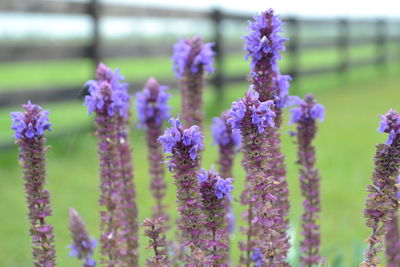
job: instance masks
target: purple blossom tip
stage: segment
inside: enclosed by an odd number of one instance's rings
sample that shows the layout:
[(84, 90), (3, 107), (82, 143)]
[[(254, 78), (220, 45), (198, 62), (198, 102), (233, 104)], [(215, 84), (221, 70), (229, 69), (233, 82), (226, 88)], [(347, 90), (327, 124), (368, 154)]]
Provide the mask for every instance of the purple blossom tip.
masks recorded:
[(129, 104), (130, 96), (128, 92), (128, 84), (122, 82), (126, 79), (119, 73), (119, 68), (113, 71), (101, 62), (96, 71), (96, 80), (91, 80), (86, 83), (89, 94), (85, 98), (84, 104), (88, 107), (88, 113), (96, 112), (98, 113), (112, 115), (117, 114), (123, 117), (127, 117), (129, 113)]
[(202, 168), (197, 176), (199, 182), (208, 184), (209, 183), (214, 186), (214, 189), (215, 195), (218, 199), (222, 199), (225, 195), (229, 200), (232, 200), (231, 193), (234, 187), (232, 184), (233, 179), (231, 178), (225, 178), (225, 179), (221, 177), (216, 173), (215, 173), (213, 169), (212, 169), (207, 172), (203, 167), (203, 170)]
[(230, 125), (228, 123), (229, 116), (227, 112), (226, 112), (221, 116), (221, 118), (217, 117), (213, 118), (213, 123), (211, 127), (212, 131), (212, 135), (214, 140), (214, 144), (218, 144), (221, 146), (234, 145), (232, 146), (238, 147), (240, 146), (240, 142), (241, 138), (240, 131), (237, 129), (232, 129)]
[(169, 122), (171, 123), (171, 128), (166, 129), (165, 133), (161, 136), (160, 136), (158, 140), (162, 144), (164, 148), (164, 152), (173, 153), (174, 148), (178, 148), (180, 149), (184, 148), (188, 150), (192, 160), (197, 159), (198, 151), (203, 149), (203, 143), (202, 141), (203, 137), (198, 126), (194, 125), (187, 129), (183, 129), (183, 128), (179, 119), (170, 118)]
[(76, 257), (82, 260), (84, 267), (92, 267), (96, 265), (96, 261), (92, 258), (94, 250), (97, 245), (97, 240), (93, 238), (90, 238), (86, 229), (83, 221), (78, 212), (75, 209), (71, 208), (69, 210), (69, 226), (73, 240), (73, 244), (68, 247), (71, 249), (69, 256), (72, 257)]
[(318, 104), (312, 94), (307, 94), (304, 100), (296, 96), (291, 98), (291, 104), (295, 106), (290, 111), (292, 114), (291, 119), (289, 123), (293, 123), (306, 122), (309, 120), (314, 120), (319, 119), (317, 120), (323, 121), (325, 117), (325, 109), (322, 104)]
[(169, 88), (166, 86), (160, 85), (155, 78), (150, 78), (147, 82), (145, 86), (143, 91), (136, 93), (136, 98), (137, 110), (139, 121), (139, 126), (146, 126), (150, 123), (154, 123), (158, 126), (162, 124), (162, 122), (170, 117), (168, 101), (171, 94), (164, 92)]
[(184, 73), (188, 70), (192, 73), (197, 73), (202, 69), (210, 74), (214, 71), (213, 64), (213, 57), (215, 53), (212, 49), (214, 43), (204, 43), (201, 37), (197, 36), (191, 39), (187, 39), (178, 41), (174, 46), (174, 52), (172, 57), (173, 63), (173, 68), (176, 73), (177, 78), (182, 77)]
[(273, 69), (277, 69), (277, 60), (281, 59), (280, 52), (286, 49), (283, 44), (287, 39), (281, 37), (280, 35), (282, 23), (278, 16), (274, 15), (274, 11), (270, 9), (254, 17), (253, 21), (249, 21), (249, 34), (243, 37), (246, 40), (244, 48), (247, 52), (245, 59), (252, 58), (252, 70), (257, 63), (268, 58), (269, 63)]
[(262, 133), (268, 127), (275, 127), (274, 119), (276, 115), (272, 109), (274, 104), (272, 100), (264, 101), (266, 102), (260, 102), (258, 98), (259, 96), (257, 92), (250, 88), (246, 94), (244, 98), (238, 99), (238, 101), (232, 103), (232, 107), (229, 113), (231, 117), (228, 122), (233, 129), (239, 129), (253, 126), (257, 127), (259, 133)]
[(12, 118), (12, 124), (11, 129), (15, 131), (14, 135), (15, 139), (20, 139), (27, 138), (29, 139), (39, 137), (44, 135), (44, 130), (51, 130), (48, 116), (50, 111), (46, 110), (43, 110), (40, 106), (32, 104), (29, 100), (27, 103), (21, 106), (25, 109), (25, 112), (13, 112), (9, 114)]
[(381, 119), (380, 123), (380, 127), (378, 129), (379, 132), (383, 133), (387, 133), (389, 134), (388, 138), (386, 142), (387, 145), (391, 145), (400, 132), (400, 116), (397, 112), (393, 110), (389, 110), (385, 115), (380, 115)]

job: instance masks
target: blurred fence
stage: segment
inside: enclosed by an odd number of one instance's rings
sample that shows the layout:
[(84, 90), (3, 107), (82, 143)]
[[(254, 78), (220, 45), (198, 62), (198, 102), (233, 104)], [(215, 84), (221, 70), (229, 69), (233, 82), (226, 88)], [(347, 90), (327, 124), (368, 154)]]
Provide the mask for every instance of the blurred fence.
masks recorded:
[[(0, 12), (37, 13), (49, 14), (80, 15), (89, 16), (92, 22), (91, 44), (85, 45), (64, 44), (50, 45), (43, 44), (39, 45), (30, 44), (22, 45), (0, 45), (0, 62), (35, 61), (87, 58), (92, 59), (94, 67), (103, 58), (166, 55), (172, 49), (164, 45), (132, 44), (104, 45), (100, 30), (100, 20), (105, 16), (128, 17), (163, 18), (198, 19), (211, 20), (213, 27), (213, 40), (215, 44), (217, 73), (213, 76), (212, 83), (222, 95), (224, 85), (243, 81), (245, 76), (224, 76), (224, 56), (228, 52), (239, 48), (224, 44), (223, 21), (242, 21), (250, 19), (250, 14), (241, 14), (227, 13), (217, 9), (208, 12), (202, 11), (135, 6), (126, 6), (110, 4), (100, 4), (98, 0), (86, 2), (14, 0), (16, 1), (0, 1)], [(388, 57), (386, 53), (386, 46), (390, 43), (400, 43), (400, 21), (387, 21), (382, 19), (368, 20), (330, 19), (303, 19), (292, 17), (282, 17), (288, 29), (289, 39), (287, 49), (290, 55), (286, 58), (290, 61), (288, 73), (293, 77), (305, 76), (336, 72), (341, 73), (355, 67), (375, 64), (380, 65), (390, 60), (398, 60), (398, 58)], [(3, 90), (0, 94), (0, 107), (18, 105), (28, 99), (39, 103), (71, 100), (82, 96), (82, 89), (78, 86), (57, 89), (39, 88), (23, 91)], [(314, 49), (333, 48), (338, 50), (339, 63), (335, 65), (302, 70), (299, 65), (301, 52)], [(338, 34), (335, 38), (326, 39), (318, 38), (304, 42), (301, 37), (302, 28), (308, 25), (327, 25), (335, 28)], [(349, 48), (356, 46), (364, 45), (373, 44), (376, 48), (375, 58), (351, 61), (349, 55)], [(352, 36), (350, 28), (354, 24), (370, 24), (368, 36)], [(129, 81), (133, 90), (141, 88), (142, 84), (137, 81)], [(388, 25), (399, 29), (396, 35), (388, 35)], [(163, 84), (176, 84), (172, 80), (170, 81), (162, 81)]]

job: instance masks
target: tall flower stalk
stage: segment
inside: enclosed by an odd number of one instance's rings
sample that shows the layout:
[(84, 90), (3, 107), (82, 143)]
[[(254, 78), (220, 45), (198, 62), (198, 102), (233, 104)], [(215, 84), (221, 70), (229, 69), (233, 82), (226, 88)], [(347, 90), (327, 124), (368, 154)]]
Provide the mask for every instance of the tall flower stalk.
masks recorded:
[(253, 240), (242, 246), (246, 254), (241, 260), (243, 265), (250, 266), (252, 261), (251, 256), (254, 249), (259, 249), (262, 256), (262, 266), (285, 266), (285, 258), (281, 254), (283, 247), (279, 240), (282, 224), (282, 219), (279, 215), (279, 209), (276, 205), (277, 199), (275, 185), (272, 175), (271, 176), (270, 162), (271, 157), (269, 147), (267, 129), (274, 126), (275, 113), (272, 111), (273, 101), (269, 100), (264, 102), (260, 102), (258, 93), (251, 89), (246, 93), (244, 98), (232, 103), (229, 122), (233, 129), (239, 129), (242, 137), (243, 164), (247, 173), (247, 181), (250, 187), (249, 211), (254, 213), (251, 219), (250, 226), (258, 230), (250, 233), (255, 235)]
[(202, 237), (204, 233), (204, 217), (202, 213), (202, 205), (200, 191), (197, 176), (200, 161), (199, 152), (203, 149), (203, 145), (202, 141), (203, 137), (198, 126), (192, 126), (187, 129), (183, 128), (179, 119), (170, 118), (171, 125), (159, 139), (164, 148), (164, 152), (171, 153), (169, 163), (169, 168), (174, 177), (174, 182), (177, 188), (177, 204), (180, 217), (178, 221), (179, 228), (182, 232), (183, 239), (181, 242), (181, 250), (185, 250), (189, 246), (191, 249), (191, 256), (186, 258), (185, 262), (187, 266), (202, 266), (204, 254), (203, 248), (204, 244)]
[(318, 170), (315, 166), (316, 159), (315, 148), (312, 144), (317, 132), (316, 120), (319, 119), (321, 122), (324, 118), (324, 107), (316, 102), (313, 95), (309, 94), (303, 99), (297, 98), (294, 104), (298, 106), (291, 109), (292, 117), (291, 122), (297, 125), (298, 160), (297, 162), (300, 166), (299, 172), (300, 174), (300, 185), (302, 194), (305, 199), (303, 202), (303, 213), (301, 217), (302, 225), (302, 238), (300, 246), (301, 252), (301, 262), (302, 266), (310, 266), (317, 265), (321, 262), (321, 257), (319, 253), (320, 237), (319, 225), (317, 224), (318, 214), (320, 211), (320, 175)]
[(212, 49), (213, 43), (204, 43), (201, 37), (197, 36), (193, 38), (178, 41), (174, 46), (174, 52), (172, 57), (173, 63), (173, 68), (179, 81), (179, 87), (181, 91), (182, 103), (181, 114), (182, 112), (183, 127), (188, 128), (191, 126), (196, 125), (203, 129), (203, 122), (204, 118), (203, 109), (203, 101), (202, 97), (203, 93), (203, 88), (205, 85), (205, 81), (204, 77), (206, 73), (210, 74), (214, 71), (213, 66), (213, 59), (214, 53)]
[(89, 236), (84, 223), (78, 212), (73, 208), (69, 208), (69, 227), (71, 235), (73, 242), (71, 246), (70, 245), (71, 251), (70, 256), (76, 257), (82, 261), (82, 267), (92, 267), (96, 266), (96, 262), (92, 257), (94, 252), (94, 248), (97, 246), (97, 241)]
[(257, 16), (251, 21), (248, 29), (249, 33), (245, 38), (246, 42), (244, 48), (247, 52), (246, 59), (251, 58), (251, 65), (250, 78), (253, 89), (259, 93), (260, 102), (269, 101), (275, 102), (272, 108), (276, 115), (274, 119), (275, 123), (275, 127), (267, 129), (268, 141), (271, 153), (270, 172), (276, 184), (276, 190), (278, 214), (277, 216), (281, 217), (282, 224), (278, 239), (280, 250), (276, 256), (280, 258), (286, 258), (290, 246), (288, 234), (289, 224), (288, 218), (290, 205), (288, 197), (289, 193), (288, 184), (286, 178), (286, 169), (284, 163), (284, 157), (281, 151), (281, 140), (279, 130), (282, 123), (282, 109), (287, 105), (290, 76), (281, 74), (278, 66), (278, 62), (281, 58), (280, 54), (285, 48), (283, 43), (287, 40), (280, 36), (282, 22), (274, 13), (271, 8)]
[(49, 122), (48, 111), (43, 109), (39, 106), (29, 102), (23, 106), (25, 112), (13, 112), (10, 114), (12, 118), (12, 128), (15, 132), (14, 136), (19, 147), (19, 153), (20, 163), (23, 169), (25, 184), (24, 182), (28, 211), (28, 217), (30, 221), (30, 234), (32, 238), (32, 249), (34, 264), (37, 267), (41, 266), (52, 267), (56, 265), (55, 259), (56, 255), (54, 243), (54, 233), (52, 225), (47, 222), (47, 217), (51, 215), (52, 211), (50, 204), (50, 194), (44, 187), (46, 183), (45, 156), (46, 147), (45, 146), (46, 140), (44, 136), (44, 132), (50, 129), (51, 124)]
[(168, 88), (165, 86), (161, 86), (154, 78), (150, 78), (146, 84), (143, 91), (136, 94), (137, 98), (137, 112), (139, 119), (139, 126), (145, 128), (147, 137), (148, 153), (148, 158), (150, 166), (151, 186), (151, 190), (156, 201), (156, 204), (153, 208), (153, 217), (156, 218), (161, 216), (167, 219), (168, 217), (167, 213), (165, 212), (166, 206), (163, 202), (166, 192), (165, 173), (163, 163), (163, 155), (161, 145), (158, 141), (158, 139), (161, 135), (163, 130), (162, 123), (170, 117), (169, 111), (168, 100), (170, 95), (164, 91)]
[(359, 266), (377, 266), (380, 261), (378, 254), (382, 249), (382, 243), (388, 223), (392, 220), (394, 212), (397, 212), (399, 204), (397, 196), (398, 189), (397, 186), (397, 178), (399, 174), (400, 160), (400, 116), (395, 110), (389, 110), (382, 118), (380, 126), (377, 130), (389, 134), (386, 144), (377, 144), (374, 162), (375, 166), (374, 171), (371, 178), (372, 184), (367, 187), (368, 194), (365, 205), (364, 214), (367, 227), (371, 228), (372, 232), (368, 239), (368, 246), (365, 251), (364, 260)]
[(232, 170), (234, 157), (240, 145), (240, 131), (236, 129), (232, 129), (228, 122), (229, 117), (228, 112), (223, 112), (220, 117), (213, 118), (212, 131), (212, 135), (214, 140), (214, 144), (218, 144), (219, 154), (219, 158), (218, 163), (220, 176), (225, 178), (232, 177)]
[(98, 139), (100, 164), (100, 205), (106, 208), (100, 212), (102, 234), (100, 240), (102, 257), (102, 262), (107, 266), (118, 266), (122, 265), (137, 266), (137, 213), (135, 201), (135, 190), (132, 182), (133, 174), (128, 136), (129, 129), (128, 125), (129, 117), (130, 97), (127, 91), (127, 83), (120, 83), (124, 78), (119, 74), (119, 70), (113, 72), (101, 62), (96, 73), (97, 80), (88, 81), (89, 95), (85, 97), (85, 104), (88, 108), (89, 113), (96, 112), (96, 134)]
[(165, 217), (159, 217), (152, 219), (146, 218), (143, 223), (144, 228), (145, 226), (144, 235), (150, 238), (148, 248), (152, 248), (155, 255), (147, 260), (147, 267), (166, 267), (171, 265), (168, 258), (168, 253), (166, 247), (167, 247), (167, 243), (165, 235), (167, 228), (165, 225)]
[(205, 234), (207, 254), (207, 266), (220, 267), (228, 267), (230, 259), (229, 254), (229, 231), (227, 218), (229, 215), (229, 203), (232, 199), (231, 194), (233, 187), (232, 182), (233, 178), (222, 178), (212, 170), (208, 171), (202, 169), (197, 177), (199, 181), (204, 213), (206, 222), (205, 225)]

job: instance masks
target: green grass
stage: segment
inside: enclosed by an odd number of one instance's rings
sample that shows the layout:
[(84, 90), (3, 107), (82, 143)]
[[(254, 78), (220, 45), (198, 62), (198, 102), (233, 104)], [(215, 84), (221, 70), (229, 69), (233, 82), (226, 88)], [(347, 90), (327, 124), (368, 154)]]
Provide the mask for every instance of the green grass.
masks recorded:
[[(375, 144), (384, 141), (384, 136), (376, 131), (378, 124), (378, 115), (390, 108), (398, 109), (400, 77), (396, 74), (400, 71), (400, 64), (393, 64), (385, 68), (363, 68), (341, 76), (333, 74), (303, 79), (296, 83), (293, 90), (301, 94), (310, 91), (314, 92), (318, 100), (327, 107), (326, 121), (321, 124), (316, 142), (319, 166), (322, 176), (322, 211), (321, 215), (322, 243), (321, 252), (332, 266), (358, 266), (368, 233), (362, 217), (366, 185), (369, 181)], [(70, 131), (90, 122), (85, 109), (78, 101), (69, 103), (46, 105), (52, 112), (53, 132), (49, 138), (48, 165), (48, 188), (50, 192), (54, 213), (49, 221), (55, 226), (59, 266), (78, 266), (78, 261), (68, 257), (69, 234), (67, 228), (67, 211), (69, 207), (77, 208), (86, 221), (91, 234), (98, 237), (98, 172), (95, 136)], [(21, 174), (16, 148), (0, 151), (0, 194), (2, 219), (0, 223), (0, 266), (31, 266), (30, 242)], [(18, 87), (32, 85), (71, 85), (90, 76), (91, 67), (89, 62), (83, 61), (38, 63), (0, 66), (0, 87), (13, 86)], [(139, 217), (140, 221), (150, 214), (154, 201), (149, 196), (149, 184), (147, 155), (143, 133), (133, 126), (132, 141), (135, 170), (135, 180), (138, 196)], [(301, 207), (301, 200), (295, 162), (296, 148), (287, 133), (291, 127), (285, 125), (282, 130), (283, 148), (287, 163), (292, 205), (290, 217), (292, 227), (291, 231), (297, 248), (297, 237)], [(170, 72), (170, 62), (166, 59), (109, 60), (112, 67), (119, 66), (127, 77), (144, 79), (150, 73), (157, 77), (167, 77)], [(230, 107), (230, 102), (243, 94), (248, 85), (244, 83), (227, 88), (224, 100), (217, 100), (214, 90), (207, 89), (205, 96), (205, 107), (207, 124), (222, 110)], [(241, 61), (242, 55), (232, 55), (226, 68), (229, 73), (246, 74), (249, 64)], [(207, 130), (203, 166), (208, 169), (217, 159), (216, 147), (211, 146), (210, 134)], [(8, 112), (16, 108), (0, 109), (0, 140), (10, 140)], [(167, 176), (168, 188), (167, 200), (172, 219), (176, 218), (175, 196), (172, 178)], [(243, 183), (244, 173), (237, 157), (234, 174), (236, 188), (234, 195), (237, 200)], [(238, 259), (237, 241), (242, 238), (238, 232), (232, 237), (232, 253), (234, 260)], [(324, 51), (309, 57), (309, 67), (324, 60)], [(140, 236), (141, 267), (148, 252), (144, 250), (147, 240)], [(174, 113), (179, 112), (179, 97), (175, 90), (173, 99)], [(236, 200), (233, 204), (239, 227), (241, 208)], [(52, 137), (63, 132), (71, 133), (60, 138)], [(169, 237), (175, 235), (171, 230)], [(295, 264), (297, 258), (291, 258)]]

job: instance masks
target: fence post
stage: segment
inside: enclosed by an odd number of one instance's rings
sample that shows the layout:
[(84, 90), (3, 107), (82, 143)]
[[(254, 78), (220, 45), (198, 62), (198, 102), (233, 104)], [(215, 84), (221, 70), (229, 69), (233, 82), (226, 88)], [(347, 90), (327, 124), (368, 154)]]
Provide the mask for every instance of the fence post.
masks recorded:
[(287, 19), (288, 28), (289, 36), (289, 43), (288, 48), (289, 56), (290, 60), (289, 73), (293, 80), (296, 81), (296, 77), (297, 79), (299, 75), (299, 71), (300, 55), (299, 51), (300, 45), (299, 47), (300, 35), (300, 24), (298, 19), (294, 17), (292, 17)]
[(95, 67), (96, 68), (99, 63), (102, 59), (101, 52), (101, 46), (100, 25), (100, 13), (101, 5), (98, 0), (91, 0), (89, 7), (89, 13), (91, 17), (92, 21), (92, 37), (90, 49), (90, 57), (92, 60)]
[(214, 34), (214, 43), (215, 41), (214, 50), (216, 52), (215, 59), (215, 64), (216, 70), (214, 76), (213, 81), (212, 81), (217, 91), (217, 96), (218, 100), (222, 100), (223, 98), (224, 77), (223, 72), (224, 72), (223, 68), (224, 62), (223, 41), (222, 26), (223, 15), (221, 9), (214, 9), (211, 14), (211, 18), (213, 22)]
[(347, 71), (350, 64), (349, 41), (350, 43), (350, 24), (348, 19), (339, 19), (338, 22), (338, 48), (339, 58), (338, 71), (339, 73), (343, 73)]
[(377, 51), (376, 64), (383, 64), (386, 62), (387, 56), (386, 50), (387, 40), (387, 25), (386, 21), (382, 19), (378, 19), (376, 22), (376, 31), (377, 29), (376, 36), (376, 47)]

